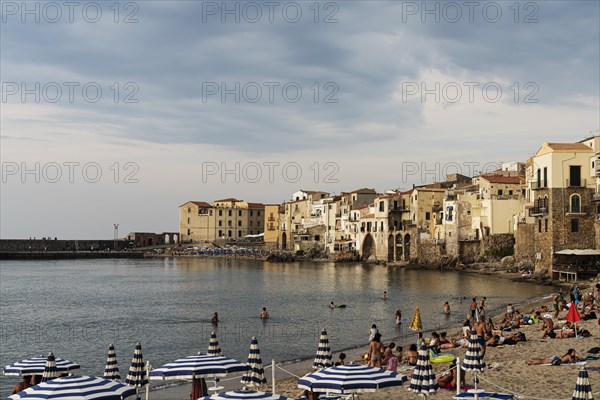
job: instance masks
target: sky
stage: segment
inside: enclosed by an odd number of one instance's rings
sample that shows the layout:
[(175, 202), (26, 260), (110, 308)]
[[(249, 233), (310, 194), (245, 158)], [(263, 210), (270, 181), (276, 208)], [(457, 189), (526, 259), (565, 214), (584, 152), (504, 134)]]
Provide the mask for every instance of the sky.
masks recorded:
[(577, 142), (600, 131), (600, 1), (348, 1), (130, 1), (20, 2), (0, 1), (0, 153), (2, 165), (0, 238), (58, 237), (65, 239), (111, 239), (115, 222), (121, 235), (134, 231), (155, 232), (178, 231), (178, 206), (189, 200), (208, 201), (231, 197), (253, 202), (281, 203), (299, 189), (338, 192), (367, 187), (382, 191), (443, 180), (447, 173), (475, 174), (495, 169), (503, 162), (527, 160), (545, 142)]

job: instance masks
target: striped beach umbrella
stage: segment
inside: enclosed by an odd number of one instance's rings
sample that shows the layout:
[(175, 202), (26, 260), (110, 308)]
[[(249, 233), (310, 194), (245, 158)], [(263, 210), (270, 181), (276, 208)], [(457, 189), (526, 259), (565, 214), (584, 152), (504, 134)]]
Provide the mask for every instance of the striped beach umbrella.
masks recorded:
[(581, 368), (579, 371), (576, 385), (575, 389), (573, 393), (572, 400), (595, 400), (592, 393), (592, 389), (590, 384), (587, 370), (585, 368)]
[(220, 356), (198, 355), (180, 359), (150, 371), (150, 380), (174, 380), (209, 377), (223, 377), (232, 372), (244, 372), (248, 370), (248, 366), (230, 358)]
[(202, 400), (230, 400), (234, 399), (245, 400), (291, 400), (293, 399), (282, 396), (267, 392), (253, 391), (249, 391), (237, 390), (220, 394), (216, 394), (209, 396), (203, 397)]
[(262, 384), (266, 384), (267, 382), (264, 374), (264, 370), (261, 357), (257, 339), (256, 337), (253, 337), (251, 341), (250, 350), (246, 364), (249, 369), (241, 378), (241, 383), (247, 386), (254, 386), (258, 387)]
[[(47, 357), (40, 356), (23, 360), (4, 367), (3, 371), (5, 376), (35, 375), (43, 375), (44, 370), (47, 359)], [(55, 362), (56, 368), (59, 374), (69, 373), (69, 372), (80, 369), (80, 365), (61, 358), (55, 358)]]
[(115, 381), (91, 376), (67, 376), (69, 377), (58, 378), (30, 387), (9, 397), (9, 400), (29, 399), (62, 400), (68, 399), (87, 400), (120, 400), (135, 394), (135, 389), (127, 386)]
[(42, 376), (41, 381), (41, 382), (45, 382), (56, 378), (60, 376), (60, 374), (57, 369), (56, 364), (55, 355), (51, 352), (50, 352), (47, 358)]
[(106, 379), (110, 379), (114, 380), (117, 379), (121, 379), (117, 362), (115, 349), (113, 344), (110, 344), (108, 351), (107, 362), (105, 368), (103, 377)]
[(304, 389), (315, 392), (325, 392), (345, 394), (351, 394), (363, 392), (372, 392), (383, 388), (401, 386), (407, 379), (407, 376), (383, 369), (371, 367), (365, 365), (351, 364), (346, 365), (340, 365), (322, 369), (318, 371), (308, 374), (298, 380), (298, 387)]
[(485, 371), (486, 365), (483, 359), (481, 346), (477, 335), (475, 330), (471, 330), (471, 334), (469, 339), (469, 343), (462, 365), (462, 369), (466, 371), (470, 371), (475, 373), (479, 373)]
[(415, 314), (414, 312), (413, 318), (409, 327), (412, 330), (420, 332), (423, 328), (420, 313), (419, 307), (416, 307)]
[(140, 342), (137, 342), (135, 348), (134, 353), (130, 367), (128, 373), (126, 377), (125, 383), (138, 389), (148, 384), (148, 379), (147, 379), (145, 366), (143, 360), (142, 347)]
[(422, 345), (418, 352), (418, 356), (417, 363), (413, 372), (408, 390), (418, 394), (427, 395), (435, 393), (440, 389), (430, 361), (429, 351), (425, 345)]
[(222, 352), (217, 339), (216, 334), (214, 331), (211, 334), (208, 350), (207, 354), (213, 356), (223, 356)]
[(319, 342), (319, 346), (313, 364), (313, 369), (318, 370), (323, 368), (327, 368), (332, 366), (332, 355), (327, 333), (325, 328), (323, 329), (320, 336)]

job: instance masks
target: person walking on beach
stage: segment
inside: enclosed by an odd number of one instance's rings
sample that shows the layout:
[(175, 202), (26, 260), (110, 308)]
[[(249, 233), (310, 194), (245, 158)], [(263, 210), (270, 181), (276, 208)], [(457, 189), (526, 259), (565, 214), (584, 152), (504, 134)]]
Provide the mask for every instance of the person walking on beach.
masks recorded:
[(264, 307), (263, 306), (262, 311), (260, 315), (260, 318), (264, 319), (269, 318), (269, 314), (266, 309), (266, 307)]
[(445, 315), (449, 315), (451, 311), (450, 310), (449, 302), (446, 301), (444, 304), (444, 313)]
[(376, 334), (379, 334), (379, 332), (376, 325), (377, 324), (373, 324), (369, 331), (369, 342), (371, 342), (374, 338)]
[(401, 315), (402, 317), (401, 310), (399, 309), (397, 309), (395, 313), (396, 323), (396, 325), (400, 325), (401, 323)]
[(383, 356), (383, 345), (380, 340), (382, 334), (376, 333), (373, 339), (370, 343), (369, 356), (369, 365), (376, 368), (381, 368)]
[(475, 319), (476, 310), (478, 309), (477, 301), (476, 297), (473, 297), (470, 306), (470, 317), (471, 321), (474, 321)]
[(554, 318), (558, 318), (559, 312), (559, 305), (560, 297), (559, 293), (555, 293), (552, 299), (552, 303), (554, 311)]

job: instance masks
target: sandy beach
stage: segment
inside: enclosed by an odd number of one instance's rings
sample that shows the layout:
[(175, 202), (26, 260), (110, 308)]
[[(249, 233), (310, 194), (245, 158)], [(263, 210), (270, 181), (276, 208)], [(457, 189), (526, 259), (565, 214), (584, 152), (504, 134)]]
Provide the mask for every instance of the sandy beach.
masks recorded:
[[(518, 394), (520, 398), (543, 399), (570, 399), (576, 383), (579, 368), (583, 366), (594, 369), (589, 371), (591, 385), (595, 393), (600, 392), (600, 360), (587, 361), (585, 365), (565, 364), (559, 366), (527, 365), (526, 361), (533, 357), (545, 358), (554, 355), (563, 356), (569, 348), (574, 348), (580, 358), (587, 358), (588, 350), (596, 346), (600, 346), (600, 326), (596, 320), (578, 322), (578, 327), (589, 330), (593, 336), (587, 338), (549, 339), (542, 340), (541, 324), (525, 326), (512, 332), (523, 332), (528, 340), (512, 346), (488, 347), (485, 360), (489, 368), (481, 375), (479, 387), (491, 391)], [(289, 373), (276, 369), (276, 393), (294, 397), (298, 394), (297, 379), (288, 373), (301, 376), (312, 371), (312, 359), (281, 366)], [(361, 399), (378, 400), (404, 398), (419, 398), (407, 390), (407, 383), (403, 387), (383, 390), (373, 393), (361, 393)], [(189, 399), (189, 385), (183, 385), (153, 392), (151, 398), (160, 400), (165, 399)], [(526, 315), (532, 310), (544, 305), (551, 309), (551, 299), (549, 297), (515, 307)], [(233, 376), (224, 379), (220, 384), (227, 390), (240, 389), (239, 378)], [(361, 364), (360, 356), (368, 351), (366, 347), (345, 352), (349, 359)], [(455, 395), (455, 391), (441, 389), (435, 396), (439, 399), (450, 399)], [(464, 358), (466, 348), (457, 348), (443, 351)], [(435, 373), (441, 373), (448, 368), (450, 364), (434, 364)], [(561, 311), (559, 318), (554, 320), (556, 327), (565, 319), (567, 311)], [(409, 375), (412, 370), (407, 366), (400, 366), (398, 372)], [(467, 385), (473, 385), (473, 376), (467, 373), (466, 380)], [(449, 338), (458, 334), (458, 327), (454, 330), (449, 330)], [(265, 374), (271, 383), (271, 370), (267, 367)], [(409, 343), (399, 343), (407, 349)], [(332, 358), (337, 359), (339, 353), (334, 353)], [(270, 364), (264, 360), (266, 367)], [(263, 388), (270, 390), (270, 386)]]

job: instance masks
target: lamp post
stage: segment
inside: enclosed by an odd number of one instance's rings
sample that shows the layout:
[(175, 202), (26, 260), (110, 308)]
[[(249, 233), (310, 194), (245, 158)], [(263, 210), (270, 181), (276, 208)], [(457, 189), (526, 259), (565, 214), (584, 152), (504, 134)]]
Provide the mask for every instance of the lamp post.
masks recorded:
[(114, 228), (114, 249), (116, 252), (117, 248), (118, 232), (118, 230), (119, 224), (113, 224)]

